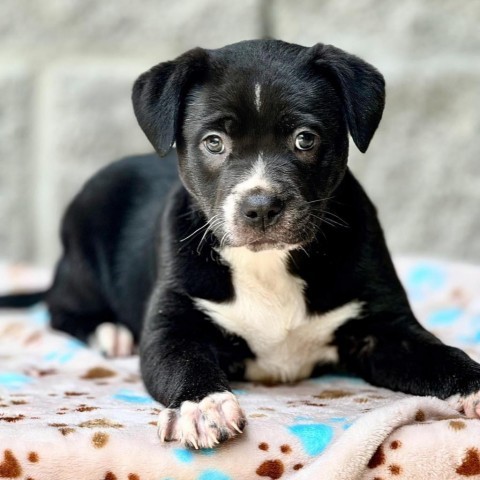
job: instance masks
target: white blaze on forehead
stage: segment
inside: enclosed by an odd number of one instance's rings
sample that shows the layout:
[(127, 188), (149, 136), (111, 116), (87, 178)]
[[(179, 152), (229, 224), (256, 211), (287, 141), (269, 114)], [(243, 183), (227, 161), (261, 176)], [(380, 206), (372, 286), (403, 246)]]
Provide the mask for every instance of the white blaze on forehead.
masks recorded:
[(255, 96), (255, 100), (254, 100), (257, 111), (261, 110), (260, 109), (261, 103), (260, 92), (261, 94), (261, 88), (260, 84), (256, 83), (254, 87)]

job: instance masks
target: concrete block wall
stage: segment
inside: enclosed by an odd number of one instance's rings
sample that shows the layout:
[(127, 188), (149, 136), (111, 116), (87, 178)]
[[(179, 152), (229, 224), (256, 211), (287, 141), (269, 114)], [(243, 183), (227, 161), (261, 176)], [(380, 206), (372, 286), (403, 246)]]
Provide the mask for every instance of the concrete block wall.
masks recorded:
[(123, 155), (148, 152), (153, 150), (136, 123), (130, 101), (131, 86), (138, 75), (160, 61), (168, 60), (198, 45), (213, 48), (244, 39), (261, 37), (260, 0), (245, 0), (227, 5), (220, 0), (184, 0), (177, 2), (162, 0), (117, 1), (79, 0), (3, 0), (0, 5), (0, 258), (29, 261), (51, 266), (59, 254), (58, 234), (60, 218), (65, 207), (87, 178), (104, 165)]
[(219, 0), (151, 0), (103, 2), (96, 0), (3, 0), (0, 9), (0, 257), (51, 265), (58, 254), (58, 221), (66, 204), (92, 173), (119, 156), (152, 150), (135, 121), (130, 103), (130, 89), (135, 77), (154, 64), (174, 57), (197, 45), (213, 48), (242, 39), (257, 38), (266, 33), (285, 40), (310, 45), (320, 41), (337, 45), (370, 61), (385, 74), (388, 87), (387, 107), (383, 121), (367, 155), (360, 155), (352, 145), (351, 165), (378, 206), (390, 245), (395, 253), (415, 253), (480, 262), (480, 119), (480, 3), (475, 0), (408, 0), (404, 2), (365, 0), (245, 0), (241, 2), (223, 2)]
[(387, 101), (383, 120), (367, 153), (362, 156), (352, 144), (350, 159), (352, 168), (377, 206), (390, 247), (395, 253), (418, 254), (434, 257), (443, 257), (480, 263), (480, 2), (473, 0), (450, 1), (422, 0), (406, 0), (402, 2), (369, 0), (296, 0), (271, 0), (272, 8), (269, 24), (273, 35), (307, 45), (320, 41), (330, 43), (360, 56), (374, 65), (384, 74), (387, 84)]

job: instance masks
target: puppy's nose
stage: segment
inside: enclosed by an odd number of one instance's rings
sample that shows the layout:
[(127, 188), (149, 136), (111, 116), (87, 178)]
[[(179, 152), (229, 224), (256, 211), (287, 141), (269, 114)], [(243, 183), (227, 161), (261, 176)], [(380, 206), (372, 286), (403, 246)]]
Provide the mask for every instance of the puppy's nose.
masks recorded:
[(272, 195), (264, 194), (255, 194), (247, 196), (241, 203), (240, 210), (245, 222), (251, 225), (265, 228), (276, 223), (284, 209), (284, 202), (280, 199)]

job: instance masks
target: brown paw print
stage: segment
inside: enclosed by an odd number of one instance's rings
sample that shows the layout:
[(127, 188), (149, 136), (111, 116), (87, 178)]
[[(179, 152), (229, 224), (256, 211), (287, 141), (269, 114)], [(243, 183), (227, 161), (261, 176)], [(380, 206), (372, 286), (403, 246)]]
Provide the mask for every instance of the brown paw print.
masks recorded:
[(461, 463), (462, 464), (456, 468), (456, 473), (463, 476), (472, 476), (480, 474), (480, 457), (479, 450), (474, 447), (467, 449)]
[[(380, 445), (374, 454), (371, 458), (367, 465), (371, 469), (375, 469), (387, 463), (387, 458), (386, 454), (384, 450), (384, 445)], [(388, 470), (391, 476), (396, 476), (401, 475), (402, 471), (402, 467), (400, 465), (392, 463), (393, 464), (388, 465)], [(391, 450), (395, 450), (399, 449), (402, 445), (400, 441), (394, 439), (389, 446)], [(375, 477), (377, 478), (380, 480), (380, 477)]]
[(20, 476), (22, 472), (22, 469), (19, 462), (12, 452), (12, 451), (7, 449), (3, 453), (3, 460), (0, 461), (0, 477), (7, 478), (15, 478)]
[[(256, 470), (257, 475), (261, 477), (266, 477), (275, 480), (281, 478), (285, 472), (286, 468), (284, 462), (279, 459), (275, 459), (271, 460), (265, 460)], [(282, 444), (279, 448), (280, 454), (287, 455), (291, 454), (292, 450), (291, 446), (287, 444)], [(269, 444), (265, 442), (261, 442), (258, 446), (259, 449), (263, 451), (268, 452), (270, 448)], [(294, 471), (300, 470), (304, 465), (300, 463), (296, 463), (292, 467)]]

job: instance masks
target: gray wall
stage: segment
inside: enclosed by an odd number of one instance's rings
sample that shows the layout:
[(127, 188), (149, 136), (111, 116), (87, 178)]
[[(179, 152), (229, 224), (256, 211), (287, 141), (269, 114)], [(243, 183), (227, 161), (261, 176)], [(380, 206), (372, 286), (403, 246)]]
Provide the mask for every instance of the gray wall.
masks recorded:
[(58, 254), (57, 226), (65, 205), (89, 175), (118, 156), (152, 150), (135, 122), (130, 104), (130, 87), (137, 75), (156, 63), (173, 57), (194, 46), (216, 47), (243, 39), (259, 37), (266, 32), (284, 40), (310, 45), (320, 41), (337, 45), (370, 61), (384, 73), (387, 81), (387, 106), (382, 124), (368, 152), (361, 156), (352, 145), (351, 165), (378, 206), (390, 246), (395, 253), (415, 253), (480, 262), (480, 46), (480, 2), (475, 0), (380, 0), (250, 0), (239, 2), (212, 0), (192, 0), (169, 2), (164, 0), (112, 1), (76, 0), (2, 0), (0, 14), (0, 257), (50, 265)]

